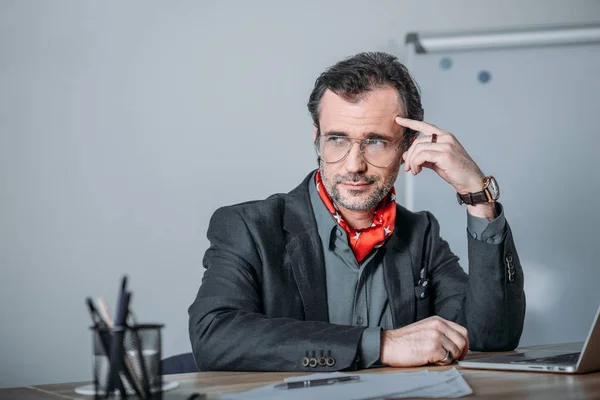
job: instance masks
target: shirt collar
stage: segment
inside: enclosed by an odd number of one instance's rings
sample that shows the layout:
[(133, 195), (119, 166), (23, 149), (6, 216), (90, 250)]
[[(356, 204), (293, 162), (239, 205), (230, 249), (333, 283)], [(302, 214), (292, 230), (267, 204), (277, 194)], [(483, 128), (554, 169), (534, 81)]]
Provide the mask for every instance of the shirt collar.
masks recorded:
[(319, 235), (323, 244), (328, 243), (330, 249), (335, 240), (335, 235), (338, 230), (346, 235), (342, 228), (338, 225), (336, 221), (323, 203), (317, 191), (314, 177), (315, 171), (309, 181), (309, 193), (311, 205), (312, 206), (316, 221)]

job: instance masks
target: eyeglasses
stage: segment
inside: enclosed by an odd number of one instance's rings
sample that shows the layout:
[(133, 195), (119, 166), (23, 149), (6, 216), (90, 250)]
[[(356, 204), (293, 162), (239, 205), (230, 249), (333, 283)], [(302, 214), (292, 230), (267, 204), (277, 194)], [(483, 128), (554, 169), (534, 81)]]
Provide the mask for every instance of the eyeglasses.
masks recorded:
[(355, 142), (359, 143), (360, 154), (366, 162), (373, 166), (381, 168), (387, 167), (393, 163), (398, 150), (401, 146), (401, 142), (397, 145), (393, 142), (381, 139), (353, 139), (345, 136), (323, 135), (317, 138), (314, 143), (317, 154), (325, 163), (336, 163), (345, 159), (350, 152)]

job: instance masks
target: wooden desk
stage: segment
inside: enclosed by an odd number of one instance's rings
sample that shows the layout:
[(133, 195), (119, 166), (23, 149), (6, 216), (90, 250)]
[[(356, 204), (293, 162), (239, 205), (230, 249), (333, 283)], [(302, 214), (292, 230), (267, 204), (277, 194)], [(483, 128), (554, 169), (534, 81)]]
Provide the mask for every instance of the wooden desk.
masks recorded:
[[(474, 394), (464, 399), (561, 399), (600, 399), (600, 372), (580, 375), (527, 372), (514, 372), (464, 369), (454, 365), (459, 369), (473, 390)], [(252, 372), (203, 372), (191, 374), (171, 375), (165, 379), (180, 381), (180, 386), (176, 389), (165, 393), (164, 400), (186, 399), (192, 393), (199, 392), (207, 394), (209, 399), (216, 399), (219, 394), (227, 392), (241, 391), (280, 381), (286, 377), (304, 375), (299, 373)], [(10, 389), (0, 389), (0, 399), (41, 400), (77, 399), (90, 400), (93, 396), (82, 396), (75, 393), (73, 389), (85, 383), (67, 383), (63, 384), (43, 385)], [(360, 371), (362, 373), (383, 373), (407, 371), (416, 371), (424, 368), (397, 369), (393, 368), (383, 368)], [(490, 353), (470, 353), (468, 357), (472, 359), (492, 354)], [(580, 344), (566, 344), (565, 348), (582, 348)], [(430, 370), (444, 370), (452, 367), (436, 367), (425, 367)], [(534, 347), (538, 350), (546, 346)]]

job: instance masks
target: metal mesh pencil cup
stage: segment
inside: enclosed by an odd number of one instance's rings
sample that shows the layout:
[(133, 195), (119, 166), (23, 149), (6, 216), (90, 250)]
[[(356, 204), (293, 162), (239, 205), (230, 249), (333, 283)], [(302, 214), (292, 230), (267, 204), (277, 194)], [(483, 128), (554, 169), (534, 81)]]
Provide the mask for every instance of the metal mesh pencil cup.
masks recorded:
[[(125, 391), (126, 397), (137, 398), (162, 399), (161, 341), (161, 330), (164, 325), (156, 324), (139, 324), (137, 325), (110, 328), (106, 327), (92, 327), (93, 337), (93, 363), (95, 399), (122, 397), (121, 393)], [(114, 341), (117, 341), (119, 360), (113, 366), (116, 371), (112, 377), (114, 390), (107, 394), (107, 389), (111, 376), (111, 351)]]

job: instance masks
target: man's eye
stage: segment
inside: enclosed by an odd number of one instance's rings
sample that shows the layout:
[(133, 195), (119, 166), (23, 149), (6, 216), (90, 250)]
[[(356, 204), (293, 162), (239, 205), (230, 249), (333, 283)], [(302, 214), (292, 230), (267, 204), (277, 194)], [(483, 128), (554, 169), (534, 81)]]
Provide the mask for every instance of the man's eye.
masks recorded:
[(384, 140), (374, 139), (369, 139), (366, 144), (370, 147), (377, 148), (385, 148), (388, 146), (388, 142)]
[(346, 141), (346, 139), (345, 137), (335, 136), (327, 136), (327, 142), (332, 143), (338, 143), (336, 144), (342, 143)]

